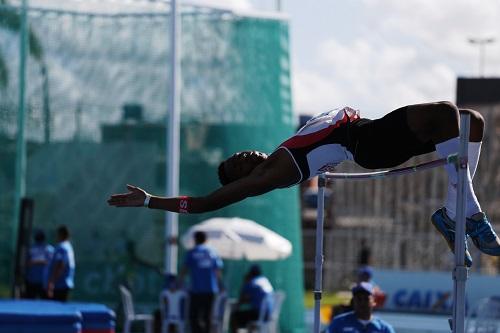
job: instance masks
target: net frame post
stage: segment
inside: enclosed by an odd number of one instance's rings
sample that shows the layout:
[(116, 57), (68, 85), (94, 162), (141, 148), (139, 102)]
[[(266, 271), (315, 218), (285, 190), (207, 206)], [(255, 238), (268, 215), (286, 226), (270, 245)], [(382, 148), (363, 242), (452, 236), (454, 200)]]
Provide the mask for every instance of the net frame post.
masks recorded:
[(12, 233), (10, 249), (13, 256), (16, 251), (16, 236), (19, 232), (18, 225), (23, 198), (26, 194), (27, 168), (27, 142), (26, 138), (27, 104), (27, 81), (28, 59), (30, 46), (29, 39), (30, 24), (28, 14), (29, 5), (29, 0), (22, 0), (20, 9), (19, 54), (20, 54), (18, 75), (19, 75), (18, 87), (19, 91), (18, 98), (17, 128), (16, 143), (14, 191), (14, 214), (11, 227)]
[[(165, 191), (167, 197), (173, 197), (178, 196), (179, 192), (180, 156), (180, 120), (181, 116), (180, 95), (181, 90), (180, 77), (180, 54), (181, 22), (178, 7), (177, 0), (170, 0), (170, 41), (171, 53), (169, 61), (170, 63), (170, 96), (168, 102), (170, 111), (166, 121), (167, 134), (165, 137), (166, 157), (170, 160), (166, 165), (166, 176)], [(178, 254), (178, 247), (176, 241), (179, 235), (178, 214), (166, 211), (164, 217), (164, 225), (165, 229), (164, 234), (165, 239), (164, 252), (164, 271), (170, 273), (177, 274)]]
[(466, 283), (468, 276), (468, 268), (464, 266), (465, 250), (465, 230), (466, 218), (465, 214), (466, 204), (466, 184), (468, 176), (468, 146), (470, 130), (470, 114), (461, 114), (460, 119), (460, 140), (458, 160), (456, 163), (458, 174), (456, 212), (455, 231), (455, 242), (454, 246), (455, 258), (455, 266), (452, 274), (454, 283), (453, 296), (453, 315), (451, 328), (453, 333), (464, 333), (465, 327), (465, 293)]
[(317, 209), (316, 235), (315, 248), (315, 281), (313, 294), (314, 296), (314, 333), (320, 333), (320, 316), (322, 292), (322, 281), (323, 263), (324, 259), (323, 254), (323, 240), (324, 218), (324, 195), (327, 179), (325, 174), (320, 174), (318, 177)]

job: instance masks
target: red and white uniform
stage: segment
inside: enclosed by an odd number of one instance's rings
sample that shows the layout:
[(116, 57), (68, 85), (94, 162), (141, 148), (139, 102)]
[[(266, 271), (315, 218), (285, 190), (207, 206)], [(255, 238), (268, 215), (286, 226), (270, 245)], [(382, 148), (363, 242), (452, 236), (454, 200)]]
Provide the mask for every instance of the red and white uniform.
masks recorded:
[(348, 160), (354, 160), (351, 152), (347, 150), (346, 145), (348, 141), (347, 129), (344, 125), (360, 118), (359, 111), (348, 107), (335, 109), (315, 116), (308, 121), (295, 135), (281, 144), (277, 149), (285, 149), (290, 155), (294, 161), (299, 171), (301, 176), (298, 183), (322, 173), (332, 171), (334, 167), (343, 161)]

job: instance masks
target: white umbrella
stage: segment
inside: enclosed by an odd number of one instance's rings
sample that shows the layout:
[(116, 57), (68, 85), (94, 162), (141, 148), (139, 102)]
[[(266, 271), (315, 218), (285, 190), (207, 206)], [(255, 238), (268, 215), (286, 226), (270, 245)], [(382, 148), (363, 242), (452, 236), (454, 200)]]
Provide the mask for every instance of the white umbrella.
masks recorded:
[(183, 235), (181, 240), (184, 247), (188, 248), (192, 248), (194, 244), (193, 236), (196, 231), (204, 231), (207, 235), (207, 245), (214, 249), (220, 257), (227, 259), (265, 260), (277, 260), (286, 258), (291, 254), (292, 248), (292, 244), (286, 239), (275, 232), (262, 226), (255, 222), (250, 220), (239, 218), (226, 218), (220, 217), (209, 219), (193, 226)]

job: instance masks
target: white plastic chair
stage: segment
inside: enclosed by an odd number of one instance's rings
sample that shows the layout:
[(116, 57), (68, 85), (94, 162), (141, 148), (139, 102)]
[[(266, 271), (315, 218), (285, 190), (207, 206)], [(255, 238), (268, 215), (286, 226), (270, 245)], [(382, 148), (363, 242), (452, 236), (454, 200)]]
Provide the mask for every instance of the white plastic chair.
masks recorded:
[(495, 333), (500, 332), (500, 296), (491, 296), (493, 297), (484, 298), (479, 301), (476, 306), (467, 320), (465, 332), (468, 333)]
[(177, 329), (177, 333), (185, 333), (186, 322), (188, 315), (188, 295), (185, 291), (179, 290), (175, 294), (168, 290), (164, 290), (160, 295), (160, 305), (162, 322), (161, 331), (163, 333), (168, 333), (169, 325), (175, 325)]
[(211, 318), (211, 333), (223, 333), (228, 331), (230, 315), (231, 313), (231, 302), (226, 291), (223, 291), (217, 294), (213, 302)]
[(278, 333), (279, 331), (279, 319), (283, 303), (286, 297), (284, 291), (280, 290), (273, 292), (273, 310), (269, 319), (269, 333)]
[(124, 320), (123, 333), (130, 333), (130, 329), (133, 321), (143, 321), (145, 325), (145, 333), (152, 333), (153, 321), (153, 316), (149, 314), (136, 314), (134, 308), (132, 295), (126, 286), (120, 285), (119, 287), (122, 301), (123, 305), (124, 315), (125, 319)]
[[(257, 321), (250, 322), (247, 326), (248, 332), (269, 333), (277, 333), (278, 331), (279, 318), (281, 310), (282, 305), (285, 298), (285, 295), (283, 291), (276, 291), (267, 295), (263, 300), (260, 307), (259, 312), (259, 317)], [(266, 319), (266, 315), (272, 306), (272, 311)]]

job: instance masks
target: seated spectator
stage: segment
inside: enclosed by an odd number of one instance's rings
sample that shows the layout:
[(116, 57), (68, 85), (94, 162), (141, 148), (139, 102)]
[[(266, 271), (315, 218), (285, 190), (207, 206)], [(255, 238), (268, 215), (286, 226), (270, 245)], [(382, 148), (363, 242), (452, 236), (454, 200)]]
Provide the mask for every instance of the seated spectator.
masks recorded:
[(353, 311), (344, 313), (335, 317), (327, 330), (328, 333), (358, 332), (371, 333), (377, 332), (380, 333), (395, 333), (395, 332), (391, 325), (373, 315), (373, 310), (375, 306), (373, 291), (373, 286), (367, 282), (361, 282), (352, 287), (352, 301)]
[(187, 294), (181, 287), (176, 275), (171, 274), (167, 274), (165, 281), (164, 289), (161, 295), (160, 301), (161, 303), (162, 318), (167, 318), (171, 321), (168, 328), (167, 327), (167, 332), (176, 332), (178, 328), (173, 322), (184, 322), (184, 320), (187, 316), (186, 310)]
[[(245, 328), (250, 322), (258, 320), (262, 301), (264, 300), (267, 295), (273, 292), (273, 288), (270, 282), (262, 273), (262, 271), (259, 265), (252, 265), (244, 278), (244, 284), (241, 290), (239, 298), (231, 317), (231, 332), (236, 332), (238, 328)], [(265, 315), (268, 316), (270, 312)]]

